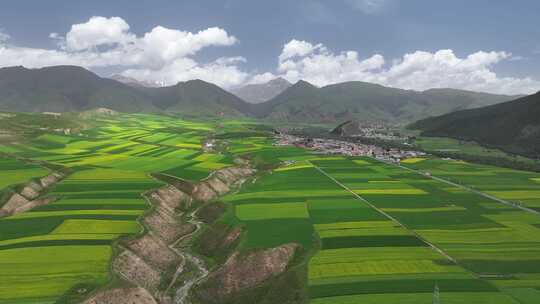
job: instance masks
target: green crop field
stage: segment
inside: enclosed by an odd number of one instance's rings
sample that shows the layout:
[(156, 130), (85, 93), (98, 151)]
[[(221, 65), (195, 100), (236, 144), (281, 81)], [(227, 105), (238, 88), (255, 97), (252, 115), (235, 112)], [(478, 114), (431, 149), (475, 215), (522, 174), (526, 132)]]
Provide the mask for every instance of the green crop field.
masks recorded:
[(5, 188), (11, 185), (14, 185), (26, 182), (33, 178), (41, 177), (47, 175), (48, 172), (49, 171), (37, 165), (27, 163), (13, 158), (3, 157), (0, 156), (0, 191)]
[[(432, 303), (434, 288), (440, 289), (440, 303), (456, 303), (531, 304), (540, 302), (540, 215), (516, 208), (520, 206), (540, 210), (540, 174), (433, 158), (417, 158), (403, 162), (401, 167), (366, 158), (354, 158), (321, 155), (300, 148), (274, 145), (268, 127), (249, 120), (220, 120), (192, 121), (156, 115), (124, 114), (93, 120), (93, 127), (76, 136), (45, 132), (23, 143), (0, 146), (5, 155), (0, 160), (0, 189), (48, 174), (47, 170), (14, 157), (36, 160), (70, 169), (70, 174), (46, 193), (59, 199), (55, 202), (0, 220), (0, 303), (53, 303), (74, 286), (99, 286), (111, 281), (110, 263), (115, 241), (120, 237), (142, 232), (138, 219), (149, 207), (142, 194), (163, 184), (149, 175), (155, 173), (195, 181), (205, 178), (214, 170), (233, 165), (234, 157), (243, 156), (260, 168), (259, 175), (222, 199), (230, 208), (219, 221), (234, 226), (244, 227), (245, 231), (239, 245), (240, 250), (272, 247), (294, 242), (303, 247), (300, 265), (305, 271), (306, 290), (311, 304), (342, 303)], [(205, 151), (201, 148), (209, 138), (220, 140), (219, 151)], [(448, 183), (431, 177), (446, 179)]]
[[(123, 115), (95, 121), (96, 127), (76, 136), (48, 133), (32, 139), (29, 143), (0, 146), (0, 151), (69, 168), (74, 172), (49, 191), (48, 195), (59, 197), (54, 203), (36, 208), (30, 211), (0, 220), (0, 262), (2, 270), (0, 276), (0, 303), (52, 303), (76, 284), (100, 285), (110, 280), (109, 267), (114, 240), (123, 235), (139, 233), (143, 227), (136, 220), (149, 207), (141, 195), (148, 190), (159, 187), (161, 183), (151, 178), (149, 174), (159, 172), (192, 180), (202, 179), (212, 171), (232, 164), (232, 158), (219, 154), (209, 154), (201, 150), (202, 143), (214, 127), (215, 122), (193, 122), (153, 115)], [(0, 188), (26, 182), (32, 178), (46, 175), (48, 170), (6, 156), (0, 159)]]
[[(297, 162), (277, 169), (225, 199), (234, 206), (235, 212), (226, 219), (229, 223), (247, 226), (248, 234), (242, 245), (246, 248), (275, 246), (282, 243), (297, 242), (308, 248), (313, 256), (307, 263), (309, 293), (314, 303), (431, 303), (434, 287), (439, 286), (443, 303), (533, 303), (538, 300), (536, 291), (540, 288), (539, 229), (540, 217), (502, 204), (471, 191), (444, 183), (405, 169), (364, 158), (358, 159), (291, 153), (287, 150), (275, 149), (272, 158)], [(521, 173), (529, 184), (536, 183), (532, 174)], [(426, 159), (414, 159), (406, 165), (422, 165)], [(460, 172), (480, 174), (476, 168)], [(266, 153), (260, 150), (247, 152), (255, 155)], [(492, 173), (492, 181), (497, 181), (497, 175)], [(307, 205), (308, 218), (302, 210)], [(523, 195), (535, 193), (530, 190)]]
[(540, 210), (540, 178), (540, 174), (536, 173), (469, 163), (455, 160), (446, 160), (434, 158), (430, 158), (413, 164), (404, 164), (410, 168), (426, 172), (449, 180), (458, 184), (466, 186), (486, 193), (507, 201), (535, 209)]

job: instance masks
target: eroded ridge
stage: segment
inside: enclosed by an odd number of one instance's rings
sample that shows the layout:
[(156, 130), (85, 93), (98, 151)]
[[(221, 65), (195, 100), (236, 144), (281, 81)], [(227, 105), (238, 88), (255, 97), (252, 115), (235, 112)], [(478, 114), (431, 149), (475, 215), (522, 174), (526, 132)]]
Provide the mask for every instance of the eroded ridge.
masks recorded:
[[(216, 171), (206, 179), (198, 183), (181, 182), (164, 186), (147, 194), (148, 201), (152, 204), (152, 208), (142, 219), (146, 232), (140, 236), (126, 240), (120, 242), (119, 252), (112, 261), (112, 269), (116, 275), (134, 287), (123, 287), (99, 291), (84, 302), (88, 304), (115, 303), (188, 303), (191, 287), (208, 276), (208, 271), (202, 260), (195, 256), (185, 244), (200, 228), (202, 223), (197, 220), (196, 213), (201, 205), (214, 200), (242, 184), (250, 176), (257, 171), (247, 167), (231, 167)], [(181, 279), (183, 273), (189, 271), (190, 275)]]
[(198, 297), (205, 303), (222, 303), (228, 300), (232, 296), (244, 290), (253, 288), (270, 279), (285, 272), (292, 262), (299, 247), (297, 244), (292, 243), (264, 250), (258, 250), (247, 253), (234, 252), (223, 265), (211, 273), (206, 281), (202, 284), (197, 292)]
[(39, 206), (48, 204), (58, 199), (54, 197), (42, 197), (47, 191), (50, 188), (59, 182), (67, 176), (67, 174), (62, 172), (54, 172), (39, 179), (28, 182), (21, 190), (12, 194), (4, 205), (0, 209), (0, 218), (14, 215), (31, 210), (32, 209)]

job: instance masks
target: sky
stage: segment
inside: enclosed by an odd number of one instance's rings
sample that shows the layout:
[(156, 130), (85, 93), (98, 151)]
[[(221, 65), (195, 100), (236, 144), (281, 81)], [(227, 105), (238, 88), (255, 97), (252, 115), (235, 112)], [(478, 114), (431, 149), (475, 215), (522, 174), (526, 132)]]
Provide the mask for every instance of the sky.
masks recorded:
[(262, 83), (277, 77), (283, 77), (292, 82), (302, 79), (319, 86), (348, 81), (365, 81), (393, 87), (418, 90), (445, 87), (506, 94), (529, 94), (540, 90), (540, 1), (474, 0), (435, 1), (431, 0), (299, 0), (291, 1), (223, 0), (171, 1), (147, 0), (83, 1), (51, 0), (47, 1), (20, 0), (0, 2), (0, 67), (22, 65), (31, 69), (54, 65), (80, 65), (106, 77), (115, 74), (168, 85), (191, 79), (203, 79), (229, 89), (251, 83)]

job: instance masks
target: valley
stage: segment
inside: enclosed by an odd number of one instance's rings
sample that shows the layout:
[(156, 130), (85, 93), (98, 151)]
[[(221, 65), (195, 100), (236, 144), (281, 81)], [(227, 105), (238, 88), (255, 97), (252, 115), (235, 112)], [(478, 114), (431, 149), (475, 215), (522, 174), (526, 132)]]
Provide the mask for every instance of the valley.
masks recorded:
[(89, 127), (70, 134), (54, 131), (38, 132), (0, 146), (4, 203), (16, 193), (23, 193), (24, 186), (54, 172), (63, 172), (62, 178), (39, 193), (34, 199), (52, 199), (27, 211), (0, 217), (1, 303), (101, 303), (105, 301), (148, 303), (254, 303), (348, 303), (429, 303), (439, 293), (441, 303), (536, 303), (540, 298), (540, 215), (521, 209), (540, 210), (540, 174), (429, 156), (405, 157), (399, 165), (364, 156), (329, 155), (307, 148), (277, 144), (271, 125), (248, 119), (213, 118), (205, 120), (146, 114), (97, 113), (78, 120)]
[(21, 1), (0, 1), (0, 304), (540, 304), (540, 53), (538, 17), (540, 1), (429, 1), (425, 0), (175, 1)]

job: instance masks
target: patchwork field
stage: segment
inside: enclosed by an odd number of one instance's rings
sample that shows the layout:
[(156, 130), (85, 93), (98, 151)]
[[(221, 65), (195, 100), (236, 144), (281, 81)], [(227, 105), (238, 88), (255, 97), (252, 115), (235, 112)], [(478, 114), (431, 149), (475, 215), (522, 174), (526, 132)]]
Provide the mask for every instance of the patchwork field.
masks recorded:
[(413, 164), (409, 163), (403, 165), (413, 169), (431, 173), (432, 175), (444, 178), (448, 180), (486, 193), (498, 198), (520, 205), (532, 208), (540, 211), (540, 174), (532, 172), (522, 171), (504, 168), (475, 164), (454, 160), (446, 160), (435, 158), (428, 158)]
[[(269, 247), (296, 241), (309, 250), (313, 256), (307, 264), (309, 292), (312, 303), (431, 303), (435, 287), (440, 288), (440, 303), (537, 303), (540, 284), (540, 216), (532, 215), (464, 189), (452, 186), (408, 170), (369, 159), (352, 159), (285, 152), (275, 149), (272, 158), (297, 162), (277, 169), (244, 188), (238, 193), (227, 197), (226, 201), (233, 205), (235, 213), (226, 219), (229, 223), (247, 227), (247, 236), (242, 245), (246, 248)], [(424, 159), (415, 159), (407, 164), (422, 164)], [(465, 172), (478, 172), (474, 169)]]
[[(69, 168), (73, 172), (46, 194), (61, 198), (54, 203), (36, 208), (28, 212), (6, 218), (0, 220), (0, 303), (55, 303), (60, 296), (75, 286), (91, 287), (110, 281), (109, 262), (113, 253), (112, 245), (119, 236), (141, 232), (142, 227), (136, 219), (149, 207), (141, 195), (146, 191), (162, 185), (148, 175), (158, 172), (195, 181), (204, 178), (213, 170), (231, 165), (231, 158), (222, 154), (202, 152), (201, 146), (216, 122), (197, 123), (153, 115), (123, 115), (119, 117), (101, 118), (96, 123), (97, 127), (86, 131), (82, 135), (74, 136), (46, 133), (34, 139), (28, 144), (0, 146), (0, 151)], [(0, 159), (0, 188), (25, 182), (34, 177), (46, 175), (48, 170), (7, 157)]]
[(1, 190), (9, 186), (24, 183), (28, 181), (33, 178), (41, 177), (47, 175), (48, 172), (49, 171), (37, 165), (27, 163), (13, 158), (5, 157), (0, 156), (0, 190)]
[[(232, 165), (235, 156), (244, 156), (261, 169), (258, 178), (222, 199), (231, 206), (222, 221), (231, 225), (244, 227), (246, 232), (240, 243), (240, 249), (268, 248), (292, 242), (302, 245), (302, 260), (295, 266), (305, 278), (310, 304), (343, 303), (432, 303), (435, 289), (439, 290), (441, 303), (535, 304), (540, 302), (540, 215), (518, 209), (518, 205), (540, 210), (540, 175), (532, 173), (433, 158), (418, 158), (403, 162), (403, 167), (382, 163), (372, 159), (322, 155), (294, 147), (275, 146), (266, 126), (251, 121), (231, 120), (188, 121), (171, 117), (133, 114), (97, 118), (94, 127), (78, 135), (44, 133), (23, 144), (0, 146), (6, 157), (0, 158), (0, 189), (48, 174), (47, 169), (14, 159), (11, 155), (40, 161), (70, 169), (70, 174), (45, 194), (59, 198), (55, 202), (18, 215), (0, 219), (0, 303), (54, 303), (69, 290), (91, 289), (111, 280), (109, 269), (115, 240), (123, 236), (139, 233), (142, 229), (137, 220), (149, 207), (141, 194), (162, 185), (149, 174), (156, 173), (189, 180), (201, 180), (214, 170)], [(512, 202), (506, 205), (481, 193)], [(431, 177), (440, 177), (462, 186), (457, 186)]]

